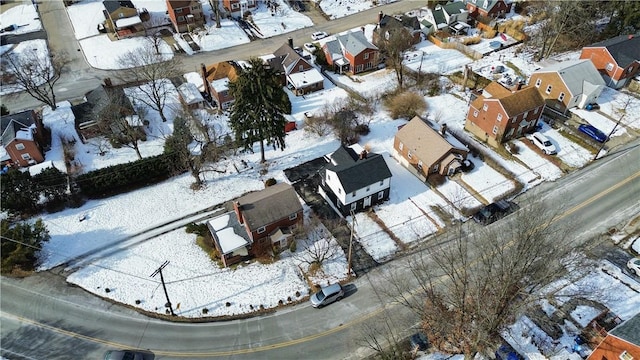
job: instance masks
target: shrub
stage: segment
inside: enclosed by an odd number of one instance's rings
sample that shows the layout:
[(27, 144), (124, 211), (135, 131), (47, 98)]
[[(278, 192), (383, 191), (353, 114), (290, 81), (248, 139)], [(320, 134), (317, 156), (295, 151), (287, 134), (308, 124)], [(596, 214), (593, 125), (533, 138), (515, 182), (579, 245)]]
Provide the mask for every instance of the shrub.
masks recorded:
[(137, 305), (141, 304), (141, 300), (137, 299), (139, 300), (135, 300), (136, 305)]
[(203, 236), (207, 235), (208, 231), (207, 225), (203, 223), (201, 224), (193, 223), (193, 222), (186, 225), (185, 231), (188, 233), (194, 233), (198, 235)]
[(203, 308), (202, 311), (203, 314), (208, 314), (209, 311), (208, 308)]
[(427, 108), (427, 104), (424, 97), (414, 92), (406, 91), (391, 97), (389, 97), (385, 100), (386, 106), (390, 114), (393, 119), (403, 118), (410, 119), (417, 115), (422, 114)]
[(313, 116), (306, 119), (305, 122), (304, 131), (320, 136), (325, 136), (329, 134), (332, 130), (332, 126), (330, 121), (326, 118), (322, 116)]
[(273, 178), (270, 178), (265, 181), (265, 187), (269, 187), (274, 185), (278, 182)]
[(111, 291), (110, 288), (105, 288), (105, 292), (108, 293), (112, 292)]
[(297, 296), (295, 297), (300, 297), (300, 295), (301, 295), (299, 291), (296, 291), (295, 295)]
[(287, 299), (288, 302), (291, 302), (292, 300), (291, 296), (288, 296)]
[(295, 253), (297, 249), (297, 243), (294, 239), (289, 246), (289, 251), (293, 253)]
[(259, 307), (260, 310), (264, 310), (265, 309), (264, 305), (261, 304)]
[(229, 302), (227, 302), (225, 303), (226, 307), (230, 307), (231, 305), (231, 303)]
[(497, 31), (494, 29), (488, 29), (483, 32), (483, 37), (487, 39), (491, 39), (495, 37), (497, 35)]
[(354, 130), (356, 133), (357, 134), (362, 135), (366, 135), (370, 133), (370, 129), (368, 125), (366, 124), (357, 124)]
[(470, 45), (477, 44), (481, 42), (481, 37), (479, 36), (475, 36), (471, 37), (467, 37), (463, 39), (463, 44), (466, 45)]
[(255, 307), (251, 304), (250, 303), (249, 307), (252, 311), (254, 308)]
[(278, 302), (279, 305), (283, 305), (284, 303), (282, 299), (281, 298)]

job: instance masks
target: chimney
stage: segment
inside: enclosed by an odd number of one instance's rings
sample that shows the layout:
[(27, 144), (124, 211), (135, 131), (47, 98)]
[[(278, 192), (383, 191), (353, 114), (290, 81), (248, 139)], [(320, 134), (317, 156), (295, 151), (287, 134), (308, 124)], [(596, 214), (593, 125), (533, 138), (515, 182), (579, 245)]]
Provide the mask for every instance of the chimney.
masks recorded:
[(446, 134), (447, 128), (447, 124), (445, 123), (444, 122), (441, 126), (441, 127), (440, 131), (442, 136), (444, 137)]
[(360, 28), (363, 33), (365, 33), (365, 27), (363, 26)]
[(291, 37), (287, 37), (289, 38), (287, 39), (289, 47), (293, 49), (294, 48), (293, 43), (293, 39)]
[(204, 63), (202, 63), (200, 64), (201, 70), (201, 76), (203, 81), (203, 85), (206, 93), (210, 95), (211, 95), (210, 92), (209, 86), (207, 80), (207, 72), (206, 67)]
[(379, 25), (384, 15), (382, 11), (379, 11), (378, 16), (378, 23)]
[(364, 150), (360, 153), (359, 158), (361, 160), (366, 159), (367, 157), (367, 152), (368, 151)]
[(240, 203), (238, 201), (234, 201), (233, 204), (234, 210), (236, 214), (238, 220), (240, 224), (242, 224), (244, 223), (242, 215), (242, 211)]

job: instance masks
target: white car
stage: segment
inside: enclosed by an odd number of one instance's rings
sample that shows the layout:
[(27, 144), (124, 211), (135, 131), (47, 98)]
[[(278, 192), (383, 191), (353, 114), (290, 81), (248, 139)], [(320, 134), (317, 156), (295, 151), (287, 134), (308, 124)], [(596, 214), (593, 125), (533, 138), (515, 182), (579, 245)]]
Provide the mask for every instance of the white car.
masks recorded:
[(631, 272), (637, 274), (635, 275), (640, 276), (640, 258), (632, 258), (627, 262), (627, 266), (630, 270)]
[(328, 36), (328, 33), (320, 31), (318, 32), (316, 32), (312, 33), (311, 38), (316, 41), (324, 38)]
[(546, 154), (551, 155), (556, 154), (557, 150), (555, 146), (551, 142), (548, 138), (539, 132), (536, 132), (531, 135), (530, 140), (539, 148)]
[(312, 43), (304, 43), (303, 46), (304, 49), (311, 54), (312, 54), (317, 50), (316, 46)]

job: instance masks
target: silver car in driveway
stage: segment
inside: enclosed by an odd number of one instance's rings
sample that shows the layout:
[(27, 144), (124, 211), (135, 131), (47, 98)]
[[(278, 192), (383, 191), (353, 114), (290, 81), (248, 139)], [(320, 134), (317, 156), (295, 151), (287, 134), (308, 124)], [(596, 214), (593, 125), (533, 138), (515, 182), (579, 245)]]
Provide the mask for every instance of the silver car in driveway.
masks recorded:
[(340, 284), (334, 284), (325, 287), (321, 287), (319, 291), (310, 296), (310, 301), (312, 306), (316, 308), (322, 307), (324, 306), (340, 300), (344, 297), (344, 290)]

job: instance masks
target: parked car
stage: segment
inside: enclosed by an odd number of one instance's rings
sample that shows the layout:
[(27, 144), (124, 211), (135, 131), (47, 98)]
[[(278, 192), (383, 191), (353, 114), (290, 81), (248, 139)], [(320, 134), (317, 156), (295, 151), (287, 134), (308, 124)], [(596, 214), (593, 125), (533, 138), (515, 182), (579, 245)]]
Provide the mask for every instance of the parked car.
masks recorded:
[(603, 143), (607, 140), (607, 136), (601, 131), (595, 127), (591, 125), (585, 124), (581, 124), (578, 128), (579, 130), (595, 140), (601, 143)]
[(344, 296), (344, 291), (341, 285), (336, 283), (328, 286), (322, 287), (319, 291), (315, 293), (310, 297), (310, 301), (313, 307), (318, 308), (332, 303), (341, 300)]
[(328, 33), (321, 31), (316, 32), (312, 33), (311, 38), (316, 41), (324, 38), (328, 36)]
[(495, 353), (496, 360), (521, 360), (523, 359), (509, 344), (505, 343), (503, 343), (498, 349)]
[(303, 46), (304, 49), (308, 52), (312, 54), (317, 50), (316, 46), (312, 43), (304, 43)]
[(517, 204), (509, 201), (504, 200), (500, 200), (485, 206), (481, 209), (475, 214), (473, 216), (474, 221), (480, 224), (487, 225), (492, 223), (496, 221), (517, 210)]
[(129, 350), (109, 350), (105, 354), (104, 360), (144, 360), (143, 353), (135, 351)]
[(535, 132), (531, 135), (530, 139), (533, 143), (535, 145), (542, 150), (544, 154), (551, 155), (556, 154), (557, 150), (555, 146), (546, 136), (539, 132)]
[(632, 258), (627, 262), (627, 266), (630, 270), (632, 272), (639, 276), (640, 276), (640, 258)]

